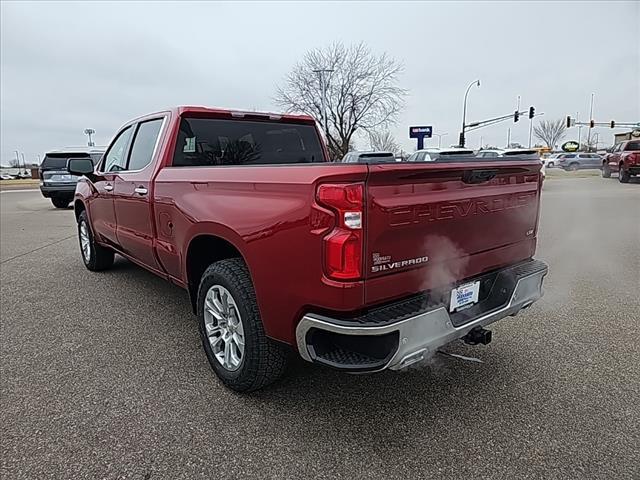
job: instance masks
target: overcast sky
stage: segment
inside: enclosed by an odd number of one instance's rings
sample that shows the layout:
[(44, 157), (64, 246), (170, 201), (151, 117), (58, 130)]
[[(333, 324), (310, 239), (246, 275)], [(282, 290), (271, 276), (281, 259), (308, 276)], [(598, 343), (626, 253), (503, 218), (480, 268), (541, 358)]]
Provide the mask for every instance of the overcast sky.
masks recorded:
[[(393, 132), (407, 150), (414, 150), (416, 141), (408, 139), (408, 125), (433, 125), (435, 132), (448, 133), (443, 143), (455, 143), (460, 129), (463, 92), (470, 82), (479, 77), (482, 86), (469, 92), (468, 117), (471, 121), (513, 112), (517, 95), (522, 95), (522, 107), (533, 105), (550, 120), (579, 112), (580, 118), (587, 120), (591, 92), (595, 92), (595, 120), (640, 121), (640, 2), (505, 2), (490, 3), (381, 2), (327, 3), (192, 3), (109, 3), (1, 2), (1, 164), (7, 164), (16, 149), (24, 152), (28, 161), (55, 147), (85, 144), (84, 127), (95, 128), (97, 144), (107, 144), (119, 126), (135, 116), (179, 104), (190, 104), (276, 111), (272, 98), (276, 87), (306, 50), (340, 40), (347, 44), (365, 41), (375, 53), (387, 52), (406, 66), (400, 84), (408, 90), (407, 104)], [(512, 141), (528, 143), (528, 122), (525, 118), (516, 124), (509, 122), (468, 134), (468, 145), (477, 147), (480, 142), (505, 146), (508, 126), (512, 128)], [(611, 129), (599, 129), (603, 141), (612, 141)], [(572, 129), (567, 139), (577, 138), (577, 129)]]

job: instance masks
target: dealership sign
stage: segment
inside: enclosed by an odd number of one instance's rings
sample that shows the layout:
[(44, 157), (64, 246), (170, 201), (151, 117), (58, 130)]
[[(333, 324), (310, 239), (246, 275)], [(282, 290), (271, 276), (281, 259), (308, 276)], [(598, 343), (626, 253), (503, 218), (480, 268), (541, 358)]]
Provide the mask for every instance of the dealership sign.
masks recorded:
[(574, 141), (566, 141), (561, 147), (563, 151), (568, 152), (575, 152), (579, 149), (579, 145), (578, 142)]

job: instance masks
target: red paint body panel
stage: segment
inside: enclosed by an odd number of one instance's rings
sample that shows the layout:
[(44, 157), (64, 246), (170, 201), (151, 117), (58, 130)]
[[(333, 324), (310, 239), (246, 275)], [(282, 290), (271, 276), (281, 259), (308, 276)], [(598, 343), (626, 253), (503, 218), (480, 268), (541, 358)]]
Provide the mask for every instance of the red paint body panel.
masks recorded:
[[(110, 196), (101, 189), (107, 174), (95, 174), (92, 179), (79, 181), (75, 197), (84, 203), (98, 240), (158, 274), (183, 286), (188, 285), (186, 259), (190, 242), (201, 235), (217, 236), (234, 245), (244, 258), (251, 274), (267, 335), (293, 345), (295, 328), (303, 313), (314, 311), (346, 314), (530, 258), (535, 252), (540, 185), (540, 161), (476, 162), (445, 164), (396, 164), (380, 165), (323, 163), (313, 164), (202, 167), (171, 167), (181, 115), (255, 119), (256, 114), (198, 107), (182, 107), (134, 120), (127, 125), (162, 116), (166, 117), (152, 163), (142, 171), (109, 174), (115, 188)], [(324, 273), (323, 239), (333, 228), (335, 219), (330, 211), (316, 203), (316, 190), (320, 183), (349, 183), (364, 182), (365, 188), (363, 219), (364, 248), (363, 277), (356, 281), (342, 282), (328, 279)], [(470, 185), (462, 181), (463, 171), (486, 168), (499, 170), (490, 182)], [(313, 124), (311, 117), (286, 115), (270, 117), (270, 121)], [(422, 263), (375, 270), (388, 255), (388, 264), (411, 259), (427, 259)], [(141, 186), (149, 191), (145, 197), (136, 196), (134, 189)]]

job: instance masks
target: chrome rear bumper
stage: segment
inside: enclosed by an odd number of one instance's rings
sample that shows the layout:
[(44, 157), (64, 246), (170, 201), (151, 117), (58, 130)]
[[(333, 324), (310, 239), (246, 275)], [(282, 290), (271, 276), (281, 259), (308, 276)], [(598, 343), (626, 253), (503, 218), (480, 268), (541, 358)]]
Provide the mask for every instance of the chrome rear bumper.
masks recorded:
[[(532, 260), (500, 271), (499, 275), (509, 284), (510, 295), (504, 303), (465, 321), (462, 325), (451, 316), (446, 305), (436, 306), (395, 322), (379, 324), (379, 315), (376, 323), (363, 321), (355, 322), (327, 317), (310, 313), (304, 316), (299, 323), (296, 330), (297, 347), (301, 355), (305, 360), (351, 371), (368, 372), (378, 371), (389, 368), (395, 370), (404, 368), (431, 356), (441, 347), (464, 336), (473, 328), (486, 326), (505, 317), (517, 314), (520, 310), (528, 307), (543, 295), (542, 286), (543, 279), (548, 271), (547, 265), (540, 261)], [(389, 351), (372, 353), (370, 347), (367, 353), (349, 351), (349, 341), (356, 342), (364, 346), (376, 336)], [(313, 338), (319, 331), (324, 338), (334, 339), (337, 345), (344, 345), (337, 351), (319, 352)], [(501, 291), (505, 294), (505, 287), (499, 285)]]

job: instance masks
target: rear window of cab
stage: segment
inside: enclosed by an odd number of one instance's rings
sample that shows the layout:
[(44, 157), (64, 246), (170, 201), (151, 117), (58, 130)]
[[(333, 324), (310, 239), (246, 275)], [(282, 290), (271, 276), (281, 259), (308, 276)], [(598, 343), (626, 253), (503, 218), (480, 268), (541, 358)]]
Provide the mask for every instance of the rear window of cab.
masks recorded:
[(221, 166), (264, 165), (314, 163), (325, 162), (324, 156), (316, 128), (312, 125), (279, 122), (194, 118), (181, 118), (173, 161), (173, 166)]

